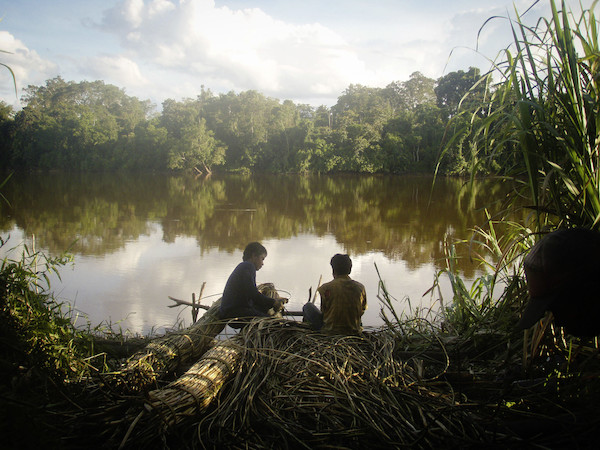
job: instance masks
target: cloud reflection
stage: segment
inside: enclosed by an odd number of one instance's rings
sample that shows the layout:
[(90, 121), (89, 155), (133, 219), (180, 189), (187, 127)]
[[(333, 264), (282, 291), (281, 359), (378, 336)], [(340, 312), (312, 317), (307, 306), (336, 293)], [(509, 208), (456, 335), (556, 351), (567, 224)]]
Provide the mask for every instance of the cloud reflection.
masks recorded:
[[(200, 254), (197, 242), (190, 238), (178, 239), (169, 244), (163, 241), (160, 227), (154, 226), (150, 235), (128, 243), (118, 252), (101, 257), (77, 256), (75, 260), (75, 270), (62, 271), (62, 281), (52, 279), (52, 284), (60, 299), (74, 303), (77, 310), (85, 314), (93, 325), (109, 321), (124, 330), (142, 334), (167, 329), (180, 320), (189, 326), (191, 317), (189, 308), (168, 309), (168, 296), (190, 300), (192, 292), (199, 293), (203, 281), (207, 282), (204, 303), (209, 304), (218, 298), (231, 271), (241, 260), (241, 251), (232, 253), (214, 249)], [(309, 234), (304, 234), (288, 239), (262, 241), (269, 253), (264, 267), (257, 274), (257, 282), (273, 282), (283, 295), (291, 299), (287, 309), (299, 311), (308, 299), (308, 288), (312, 286), (314, 294), (321, 275), (323, 284), (332, 278), (329, 260), (334, 254), (348, 251), (331, 236), (318, 237)], [(412, 271), (401, 262), (390, 260), (378, 251), (364, 255), (353, 256), (353, 268), (351, 276), (364, 284), (367, 290), (369, 307), (363, 319), (365, 326), (378, 326), (383, 323), (379, 315), (381, 304), (377, 299), (378, 279), (374, 264), (376, 263), (389, 291), (396, 297), (399, 312), (407, 307), (405, 297), (410, 297), (413, 307), (419, 304), (423, 293), (432, 282), (432, 266), (426, 265)]]

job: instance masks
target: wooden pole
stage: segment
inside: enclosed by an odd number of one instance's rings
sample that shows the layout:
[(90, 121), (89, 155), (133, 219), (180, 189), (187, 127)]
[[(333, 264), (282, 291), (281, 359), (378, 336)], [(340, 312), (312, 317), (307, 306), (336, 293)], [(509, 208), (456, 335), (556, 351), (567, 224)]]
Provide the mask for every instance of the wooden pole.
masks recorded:
[(196, 304), (195, 293), (192, 293), (192, 323), (195, 323), (197, 318), (197, 312)]
[(321, 273), (319, 280), (316, 290), (315, 289), (314, 295), (312, 299), (312, 303), (314, 304), (315, 303), (318, 290), (321, 284), (322, 279), (322, 275)]
[(199, 304), (203, 295), (203, 292), (205, 288), (206, 284), (206, 282), (203, 282), (202, 286), (201, 287), (201, 288), (199, 295), (198, 302)]
[(204, 289), (205, 289), (206, 282), (203, 282), (200, 291), (197, 304), (196, 303), (195, 299), (195, 295), (196, 294), (192, 293), (192, 315), (193, 323), (195, 323), (197, 319), (198, 311), (202, 297)]

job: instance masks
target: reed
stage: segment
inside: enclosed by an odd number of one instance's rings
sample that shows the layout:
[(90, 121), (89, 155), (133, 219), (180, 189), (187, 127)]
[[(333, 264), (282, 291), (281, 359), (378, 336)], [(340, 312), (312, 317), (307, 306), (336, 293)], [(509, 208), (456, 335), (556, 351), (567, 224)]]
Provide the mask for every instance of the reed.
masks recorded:
[[(403, 350), (392, 333), (382, 332), (366, 333), (362, 336), (325, 336), (293, 322), (263, 321), (245, 329), (239, 334), (244, 343), (244, 354), (235, 377), (226, 386), (213, 410), (199, 421), (197, 428), (203, 446), (211, 448), (226, 443), (233, 448), (244, 446), (257, 448), (320, 448), (335, 445), (339, 448), (382, 448), (405, 446), (428, 448), (448, 442), (486, 442), (486, 433), (448, 391), (441, 386), (425, 386), (422, 374), (411, 360), (403, 361), (399, 354)], [(436, 368), (429, 365), (430, 376), (435, 377)], [(444, 370), (443, 362), (437, 364), (440, 372)]]
[[(58, 381), (77, 379), (97, 369), (91, 363), (91, 355), (86, 351), (91, 338), (75, 328), (70, 319), (70, 311), (65, 304), (56, 301), (50, 291), (49, 273), (58, 274), (59, 268), (70, 262), (72, 258), (66, 254), (52, 259), (24, 244), (19, 256), (13, 259), (7, 256), (0, 261), (0, 315), (3, 324), (0, 336), (4, 344), (0, 359), (13, 375), (19, 376), (15, 368), (20, 366), (23, 371), (32, 369), (41, 377), (49, 376)], [(0, 238), (0, 247), (8, 245), (8, 241)], [(12, 256), (16, 249), (6, 252)]]
[[(545, 320), (531, 332), (518, 337), (508, 328), (515, 323), (526, 299), (521, 259), (542, 233), (558, 228), (580, 227), (600, 229), (600, 154), (600, 92), (598, 88), (600, 65), (600, 49), (598, 41), (597, 1), (576, 16), (563, 1), (549, 0), (551, 17), (540, 19), (534, 27), (527, 26), (516, 9), (514, 19), (509, 20), (514, 42), (499, 54), (488, 73), (483, 76), (480, 83), (495, 79), (495, 84), (486, 84), (488, 102), (473, 110), (464, 110), (455, 120), (458, 130), (442, 153), (442, 157), (450, 152), (454, 142), (467, 142), (470, 150), (470, 175), (473, 180), (479, 173), (495, 173), (499, 182), (511, 181), (515, 187), (506, 204), (506, 211), (492, 220), (488, 216), (486, 226), (475, 229), (470, 244), (474, 256), (488, 271), (468, 288), (459, 276), (452, 244), (447, 247), (447, 267), (438, 276), (449, 276), (453, 290), (452, 304), (443, 309), (445, 326), (462, 335), (476, 337), (477, 330), (492, 329), (502, 333), (513, 348), (522, 346), (522, 368), (529, 372), (542, 359), (561, 361), (559, 373), (574, 373), (570, 362), (572, 346), (597, 347), (597, 342), (587, 344), (568, 336)], [(517, 222), (509, 222), (507, 218), (524, 207), (530, 213)]]
[(566, 227), (578, 226), (598, 229), (600, 221), (600, 178), (599, 169), (600, 118), (599, 114), (600, 94), (599, 86), (600, 56), (597, 19), (594, 13), (596, 2), (578, 17), (568, 10), (565, 1), (549, 0), (552, 13), (550, 18), (542, 18), (534, 28), (525, 25), (517, 10), (515, 19), (510, 22), (514, 40), (511, 46), (502, 51), (485, 77), (494, 76), (499, 82), (489, 87), (489, 102), (473, 112), (462, 112), (473, 117), (457, 136), (469, 136), (472, 153), (470, 174), (474, 175), (483, 167), (490, 169), (501, 160), (504, 167), (502, 174), (518, 181), (522, 187), (514, 194), (513, 201), (524, 197), (534, 213), (531, 226), (534, 231), (561, 226)]

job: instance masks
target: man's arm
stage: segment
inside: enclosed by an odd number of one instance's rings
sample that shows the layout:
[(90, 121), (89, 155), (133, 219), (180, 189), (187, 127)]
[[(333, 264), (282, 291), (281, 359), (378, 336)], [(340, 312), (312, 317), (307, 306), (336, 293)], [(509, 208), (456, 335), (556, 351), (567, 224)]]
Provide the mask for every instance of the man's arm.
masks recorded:
[(366, 290), (363, 285), (362, 292), (362, 312), (364, 313), (367, 308), (367, 297)]
[(254, 304), (259, 305), (264, 308), (267, 309), (271, 308), (275, 306), (276, 300), (263, 294), (254, 286), (254, 291), (255, 291), (252, 297)]
[(274, 307), (275, 301), (276, 300), (261, 293), (256, 286), (255, 275), (256, 271), (249, 267), (244, 272), (244, 274), (242, 282), (244, 291), (248, 293), (248, 297), (252, 300), (253, 304), (262, 308), (266, 310), (273, 307)]

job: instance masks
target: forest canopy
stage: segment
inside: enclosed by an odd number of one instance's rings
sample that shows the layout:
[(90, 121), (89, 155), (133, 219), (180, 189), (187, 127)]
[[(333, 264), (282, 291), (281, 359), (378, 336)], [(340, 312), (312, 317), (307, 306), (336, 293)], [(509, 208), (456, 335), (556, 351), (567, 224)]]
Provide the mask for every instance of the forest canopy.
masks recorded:
[[(217, 95), (202, 86), (196, 99), (165, 100), (159, 113), (150, 101), (128, 96), (123, 89), (100, 81), (66, 81), (60, 77), (47, 80), (44, 86), (28, 86), (22, 99), (23, 108), (16, 112), (0, 101), (0, 163), (2, 167), (23, 170), (63, 169), (68, 170), (193, 170), (201, 172), (221, 171), (304, 172), (324, 173), (345, 172), (370, 173), (433, 173), (449, 120), (455, 116), (463, 97), (470, 91), (471, 102), (474, 106), (483, 94), (472, 89), (481, 77), (479, 69), (471, 68), (467, 71), (452, 72), (435, 81), (415, 71), (407, 81), (394, 81), (383, 89), (350, 84), (331, 108), (322, 105), (318, 107), (270, 98), (256, 91), (230, 92)], [(450, 153), (441, 169), (445, 173), (460, 173), (466, 165), (458, 144), (455, 151)]]

